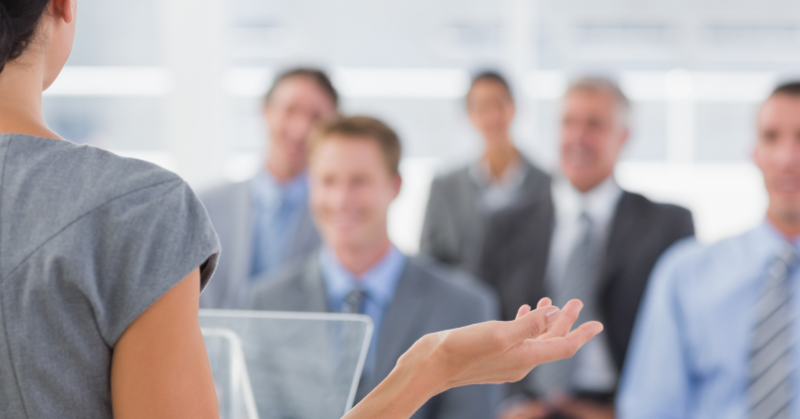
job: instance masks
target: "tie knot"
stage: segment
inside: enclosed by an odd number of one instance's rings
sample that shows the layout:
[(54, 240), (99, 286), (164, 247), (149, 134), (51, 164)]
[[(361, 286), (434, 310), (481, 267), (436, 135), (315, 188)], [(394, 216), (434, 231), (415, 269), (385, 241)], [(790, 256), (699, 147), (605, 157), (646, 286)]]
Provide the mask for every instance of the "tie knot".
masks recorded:
[(363, 302), (366, 296), (366, 292), (362, 289), (356, 288), (349, 293), (345, 298), (343, 307), (342, 312), (349, 313), (362, 313), (363, 309)]
[(593, 221), (591, 215), (585, 210), (580, 213), (578, 220), (580, 226), (583, 232), (588, 235), (592, 229), (593, 225)]
[(781, 250), (775, 260), (769, 272), (771, 278), (774, 283), (782, 283), (787, 277), (791, 269), (800, 261), (796, 249), (791, 245), (787, 243)]
[(781, 251), (779, 255), (779, 259), (788, 267), (792, 267), (800, 261), (800, 256), (798, 256), (798, 253), (794, 246), (788, 243)]

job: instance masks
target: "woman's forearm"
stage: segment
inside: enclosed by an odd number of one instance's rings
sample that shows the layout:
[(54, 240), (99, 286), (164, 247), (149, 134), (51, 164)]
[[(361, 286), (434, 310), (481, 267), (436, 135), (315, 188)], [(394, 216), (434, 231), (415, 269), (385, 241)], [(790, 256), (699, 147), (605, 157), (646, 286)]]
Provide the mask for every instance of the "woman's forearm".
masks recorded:
[(424, 337), (418, 342), (399, 360), (397, 365), (385, 380), (346, 415), (343, 419), (363, 419), (372, 418), (393, 419), (405, 419), (410, 417), (429, 399), (444, 390), (442, 387), (444, 380), (433, 357), (433, 349), (430, 337)]

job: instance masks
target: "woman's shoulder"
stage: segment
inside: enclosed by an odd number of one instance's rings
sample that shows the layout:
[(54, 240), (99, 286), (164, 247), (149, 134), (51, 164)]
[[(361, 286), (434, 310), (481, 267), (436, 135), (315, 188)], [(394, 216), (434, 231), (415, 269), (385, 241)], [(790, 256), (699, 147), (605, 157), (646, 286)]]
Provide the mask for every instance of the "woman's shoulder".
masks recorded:
[[(41, 245), (66, 232), (78, 235), (83, 233), (75, 230), (80, 226), (102, 225), (103, 231), (119, 233), (121, 228), (127, 228), (126, 213), (137, 210), (152, 212), (160, 204), (166, 204), (165, 197), (170, 194), (193, 195), (179, 176), (155, 165), (139, 160), (121, 157), (95, 147), (78, 145), (65, 141), (15, 134), (0, 135), (0, 229), (3, 233), (0, 239), (0, 245), (5, 251), (2, 259), (6, 261), (21, 260)], [(93, 224), (77, 223), (82, 220), (96, 220)]]
[[(6, 190), (12, 187), (8, 182), (18, 181), (26, 183), (30, 191), (46, 191), (52, 194), (52, 198), (76, 196), (86, 199), (93, 195), (100, 199), (110, 199), (119, 194), (167, 182), (183, 182), (179, 176), (156, 165), (136, 159), (122, 157), (102, 149), (91, 146), (75, 144), (67, 141), (17, 134), (0, 136), (8, 141), (4, 172), (7, 177), (3, 182)], [(51, 185), (47, 188), (41, 188), (45, 185)]]

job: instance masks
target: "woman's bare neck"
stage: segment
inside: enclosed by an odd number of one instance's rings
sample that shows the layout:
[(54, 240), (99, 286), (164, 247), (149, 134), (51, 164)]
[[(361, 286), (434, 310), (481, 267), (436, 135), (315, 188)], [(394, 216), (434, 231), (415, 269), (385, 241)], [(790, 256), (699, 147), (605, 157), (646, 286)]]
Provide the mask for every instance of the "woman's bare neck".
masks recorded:
[(39, 63), (35, 56), (23, 55), (23, 56), (7, 64), (0, 74), (0, 133), (15, 133), (60, 139), (58, 135), (48, 128), (42, 113), (42, 96), (43, 64)]

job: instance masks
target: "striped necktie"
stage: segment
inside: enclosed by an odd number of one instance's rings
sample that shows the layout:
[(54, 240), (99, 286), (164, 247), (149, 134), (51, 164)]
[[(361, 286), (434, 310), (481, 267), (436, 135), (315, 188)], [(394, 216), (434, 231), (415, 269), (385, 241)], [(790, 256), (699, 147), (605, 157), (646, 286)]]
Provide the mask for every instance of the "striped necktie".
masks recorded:
[(757, 304), (755, 326), (752, 333), (749, 366), (750, 377), (748, 391), (751, 406), (750, 419), (789, 418), (789, 410), (793, 397), (791, 374), (795, 368), (792, 349), (794, 345), (792, 330), (795, 317), (791, 289), (787, 280), (790, 270), (798, 261), (798, 255), (794, 248), (788, 245), (781, 252), (769, 270), (762, 294)]

